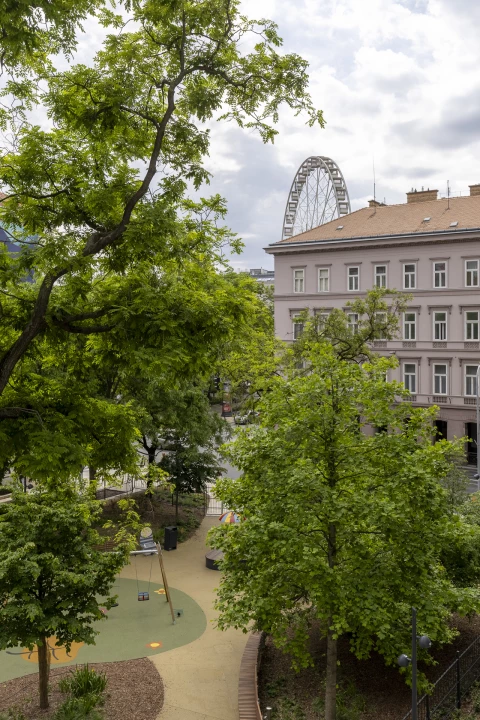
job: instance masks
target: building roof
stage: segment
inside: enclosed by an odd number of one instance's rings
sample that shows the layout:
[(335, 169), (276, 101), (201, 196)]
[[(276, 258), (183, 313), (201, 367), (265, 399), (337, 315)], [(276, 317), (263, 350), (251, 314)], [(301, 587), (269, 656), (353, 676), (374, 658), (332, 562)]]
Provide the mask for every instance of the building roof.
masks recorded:
[[(300, 234), (281, 240), (271, 246), (293, 243), (321, 242), (349, 238), (384, 237), (406, 234), (421, 234), (439, 231), (455, 231), (480, 228), (480, 195), (461, 197), (426, 201), (373, 207), (366, 207)], [(459, 223), (453, 227), (451, 223)]]

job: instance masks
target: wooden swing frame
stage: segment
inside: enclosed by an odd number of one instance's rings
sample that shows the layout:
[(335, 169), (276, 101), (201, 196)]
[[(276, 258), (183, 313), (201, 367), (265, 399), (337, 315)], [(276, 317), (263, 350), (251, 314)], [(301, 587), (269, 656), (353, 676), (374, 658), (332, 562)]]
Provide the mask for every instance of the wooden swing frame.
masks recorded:
[(155, 543), (156, 550), (150, 549), (141, 550), (137, 551), (131, 551), (130, 554), (131, 556), (156, 554), (158, 558), (166, 596), (166, 600), (169, 604), (173, 624), (176, 624), (174, 611), (172, 603), (171, 596), (169, 588), (165, 569), (163, 561), (163, 556), (161, 547), (160, 543)]

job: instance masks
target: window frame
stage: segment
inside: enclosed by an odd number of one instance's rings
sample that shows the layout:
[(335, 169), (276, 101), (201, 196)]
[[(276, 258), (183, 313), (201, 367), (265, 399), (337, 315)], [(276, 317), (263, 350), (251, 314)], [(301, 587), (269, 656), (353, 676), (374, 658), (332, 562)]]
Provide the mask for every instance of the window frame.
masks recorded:
[[(416, 341), (417, 337), (416, 328), (417, 330), (417, 312), (408, 310), (403, 313), (403, 340), (408, 341)], [(406, 329), (408, 323), (409, 329), (413, 323), (414, 331), (414, 337), (407, 336)], [(414, 319), (413, 321), (405, 319), (407, 315), (413, 315)], [(410, 335), (410, 329), (408, 334)]]
[[(447, 276), (448, 269), (448, 265), (447, 261), (438, 260), (436, 261), (432, 261), (433, 265), (433, 289), (444, 289), (448, 287)], [(436, 282), (437, 272), (441, 277), (442, 273), (444, 277), (444, 285), (437, 285)], [(443, 272), (442, 270), (436, 271), (436, 264), (442, 264), (445, 266)]]
[[(375, 313), (375, 319), (379, 318), (379, 316), (383, 316), (384, 320), (385, 325), (386, 324), (388, 315), (387, 311), (378, 311), (376, 312)], [(387, 340), (387, 339), (383, 334), (381, 337), (377, 337), (373, 340), (383, 341)]]
[[(466, 342), (477, 341), (479, 340), (480, 332), (480, 314), (479, 310), (465, 310), (464, 338)], [(469, 325), (476, 326), (476, 337), (468, 337), (468, 331), (467, 329)], [(468, 321), (468, 313), (475, 313), (477, 317), (476, 321)]]
[[(360, 266), (358, 265), (347, 266), (347, 292), (358, 292), (360, 289)], [(350, 286), (350, 280), (356, 280), (356, 287), (352, 288)], [(357, 270), (357, 275), (350, 275), (351, 270)]]
[[(320, 293), (326, 293), (330, 292), (330, 268), (328, 267), (318, 267), (317, 270), (317, 291)], [(326, 274), (326, 278), (322, 278), (322, 281), (326, 279), (327, 289), (325, 290), (321, 290), (320, 287), (320, 272), (322, 271), (326, 271), (327, 275)]]
[[(476, 386), (477, 382), (477, 375), (479, 364), (477, 363), (476, 365), (466, 364), (464, 366), (464, 397), (477, 397), (477, 390)], [(475, 392), (471, 393), (467, 393), (467, 378), (473, 378), (474, 388), (475, 386)], [(475, 368), (475, 375), (467, 375), (467, 368)]]
[[(402, 365), (402, 381), (404, 385), (405, 389), (407, 389), (412, 395), (416, 395), (418, 391), (418, 381), (417, 383), (418, 375), (418, 366), (416, 362), (404, 362)], [(414, 390), (408, 387), (405, 379), (408, 374), (408, 378), (409, 377), (413, 376), (414, 380)], [(414, 372), (412, 374), (411, 372), (407, 373), (406, 370), (406, 366), (410, 366), (414, 368)]]
[[(388, 281), (387, 274), (388, 270), (388, 266), (385, 262), (385, 264), (374, 264), (374, 288), (388, 288)], [(381, 285), (377, 284), (377, 277), (384, 277), (385, 284)], [(377, 272), (377, 268), (384, 268), (384, 272), (379, 274)]]
[[(292, 268), (293, 282), (293, 290), (294, 294), (301, 294), (305, 293), (305, 268), (301, 268), (297, 267), (298, 268)], [(302, 290), (297, 290), (296, 287), (296, 281), (301, 279), (296, 277), (296, 272), (301, 272), (302, 274), (301, 280), (302, 284)]]
[[(448, 374), (449, 376), (448, 367), (448, 363), (445, 362), (441, 363), (433, 363), (433, 395), (442, 396), (448, 396), (448, 384), (449, 386), (448, 379), (449, 381)], [(435, 381), (437, 377), (440, 378), (445, 378), (445, 392), (437, 391), (435, 385)], [(436, 373), (436, 367), (445, 367), (445, 374)]]
[[(347, 313), (347, 315), (348, 325), (350, 329), (355, 328), (352, 331), (354, 335), (358, 334), (359, 318), (359, 314), (357, 313)], [(350, 318), (355, 316), (356, 320), (354, 323), (351, 323)]]
[[(477, 288), (480, 286), (479, 283), (480, 278), (479, 267), (480, 264), (479, 259), (474, 258), (470, 258), (465, 260), (465, 288)], [(471, 272), (476, 272), (476, 277), (477, 281), (476, 284), (467, 284), (468, 274)], [(469, 262), (476, 262), (476, 270), (468, 269), (467, 266)]]
[[(296, 318), (300, 317), (302, 313), (300, 312), (292, 314), (291, 318), (293, 327), (292, 335), (293, 341), (294, 341), (298, 340), (301, 336), (303, 332), (305, 323), (296, 321)], [(297, 336), (296, 326), (297, 328), (297, 326), (301, 326), (301, 330)]]
[[(448, 337), (448, 319), (447, 321), (448, 314), (446, 310), (434, 310), (432, 314), (433, 314), (433, 342), (443, 341), (447, 341)], [(437, 337), (437, 325), (439, 329), (444, 324), (444, 331), (445, 337)], [(445, 316), (445, 320), (437, 320), (436, 317), (439, 313)], [(439, 332), (439, 336), (443, 333)]]
[[(403, 262), (403, 270), (402, 274), (403, 282), (403, 290), (412, 290), (417, 289), (417, 262)], [(406, 266), (413, 266), (414, 270), (413, 272), (414, 281), (414, 285), (406, 285)], [(412, 273), (407, 273), (411, 275)]]

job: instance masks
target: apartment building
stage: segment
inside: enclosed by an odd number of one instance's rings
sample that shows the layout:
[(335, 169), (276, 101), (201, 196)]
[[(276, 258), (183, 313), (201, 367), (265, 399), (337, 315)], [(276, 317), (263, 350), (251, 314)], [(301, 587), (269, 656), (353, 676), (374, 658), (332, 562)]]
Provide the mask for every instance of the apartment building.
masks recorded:
[[(285, 239), (266, 248), (266, 252), (275, 258), (275, 321), (277, 335), (285, 340), (294, 340), (301, 329), (295, 318), (306, 308), (313, 313), (328, 313), (334, 308), (344, 309), (353, 328), (360, 319), (348, 309), (346, 302), (365, 295), (366, 291), (375, 286), (396, 289), (411, 294), (413, 298), (401, 320), (401, 335), (393, 341), (379, 340), (373, 344), (380, 354), (398, 356), (399, 368), (391, 373), (392, 379), (401, 380), (410, 391), (413, 403), (422, 406), (437, 404), (440, 409), (438, 425), (443, 435), (450, 439), (464, 435), (476, 439), (476, 374), (480, 361), (480, 185), (471, 185), (470, 196), (438, 199), (438, 190), (414, 191), (407, 193), (407, 203), (388, 206), (371, 200), (367, 207), (301, 234)], [(472, 442), (468, 448), (470, 460), (475, 460), (476, 444)]]

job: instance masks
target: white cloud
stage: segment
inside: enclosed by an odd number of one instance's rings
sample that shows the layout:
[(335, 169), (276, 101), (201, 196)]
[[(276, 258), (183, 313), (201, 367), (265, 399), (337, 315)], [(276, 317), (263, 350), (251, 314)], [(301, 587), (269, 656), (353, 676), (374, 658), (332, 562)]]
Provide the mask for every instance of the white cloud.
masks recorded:
[[(376, 167), (377, 196), (390, 202), (405, 202), (405, 192), (413, 186), (437, 187), (444, 194), (448, 179), (454, 191), (466, 193), (468, 183), (480, 182), (476, 169), (480, 152), (480, 47), (477, 40), (480, 29), (480, 9), (470, 0), (353, 0), (244, 0), (243, 7), (252, 17), (269, 17), (277, 22), (286, 51), (302, 54), (310, 63), (310, 88), (315, 104), (323, 109), (327, 123), (325, 130), (309, 128), (287, 111), (283, 113), (279, 124), (280, 134), (272, 148), (251, 140), (247, 144), (240, 130), (231, 127), (213, 130), (211, 157), (215, 157), (218, 137), (233, 157), (243, 151), (242, 167), (233, 179), (227, 170), (219, 172), (212, 186), (227, 197), (230, 209), (229, 221), (239, 234), (247, 233), (245, 258), (252, 266), (271, 263), (261, 248), (278, 239), (289, 189), (297, 168), (306, 157), (317, 154), (331, 156), (340, 166), (347, 182), (353, 209), (364, 206), (373, 191), (373, 159)], [(264, 179), (258, 177), (260, 166)]]

